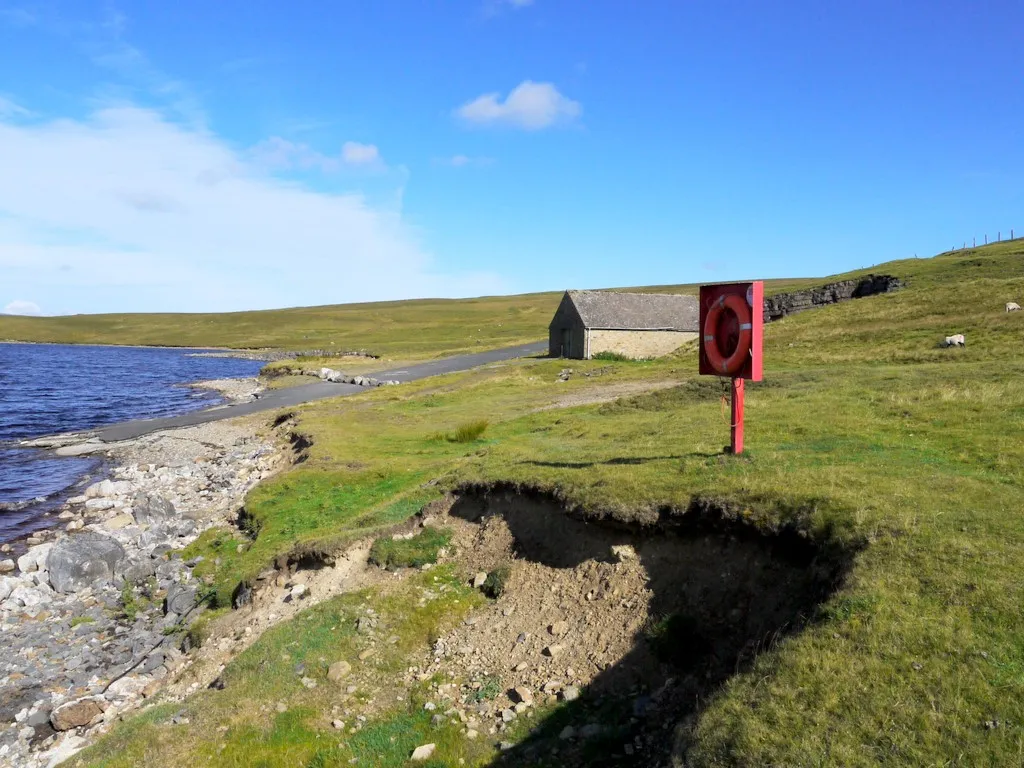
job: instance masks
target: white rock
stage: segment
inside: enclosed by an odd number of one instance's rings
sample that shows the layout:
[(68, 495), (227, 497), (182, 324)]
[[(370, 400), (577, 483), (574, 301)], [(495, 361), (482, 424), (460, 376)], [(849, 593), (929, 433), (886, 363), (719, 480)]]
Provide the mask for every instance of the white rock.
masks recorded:
[(30, 608), (42, 605), (51, 601), (51, 597), (37, 588), (31, 588), (23, 585), (14, 589), (11, 593), (8, 599), (18, 605)]
[(145, 687), (153, 680), (146, 676), (129, 676), (118, 679), (110, 685), (105, 694), (107, 698), (126, 698), (140, 696)]
[(84, 748), (88, 742), (86, 738), (74, 735), (68, 735), (52, 749), (40, 755), (40, 759), (46, 761), (46, 768), (55, 768)]
[(85, 506), (87, 510), (102, 511), (112, 509), (117, 505), (113, 499), (105, 498), (91, 498), (86, 502)]
[(436, 748), (436, 744), (431, 743), (429, 744), (421, 745), (414, 750), (410, 758), (415, 761), (424, 761), (429, 759), (433, 754)]
[(17, 562), (19, 570), (23, 573), (30, 573), (39, 570), (45, 570), (47, 558), (53, 545), (52, 543), (46, 543), (30, 548), (25, 554), (18, 558)]
[(12, 577), (1, 576), (0, 579), (0, 602), (6, 600), (16, 588), (23, 585), (23, 582), (19, 579)]
[(11, 559), (6, 559), (4, 560), (0, 560), (0, 574), (5, 573), (9, 573), (14, 571), (16, 567), (16, 563)]

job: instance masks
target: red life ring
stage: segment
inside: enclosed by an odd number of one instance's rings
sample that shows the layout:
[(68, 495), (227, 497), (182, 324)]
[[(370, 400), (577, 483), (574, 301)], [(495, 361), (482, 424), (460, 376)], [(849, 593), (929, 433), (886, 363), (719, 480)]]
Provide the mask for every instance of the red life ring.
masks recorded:
[[(704, 349), (708, 362), (715, 370), (728, 375), (734, 375), (742, 369), (750, 352), (752, 336), (751, 310), (745, 299), (737, 294), (722, 295), (710, 307), (704, 324)], [(735, 349), (728, 357), (724, 356), (716, 339), (719, 323), (722, 313), (727, 310), (735, 315), (739, 328), (739, 335)]]

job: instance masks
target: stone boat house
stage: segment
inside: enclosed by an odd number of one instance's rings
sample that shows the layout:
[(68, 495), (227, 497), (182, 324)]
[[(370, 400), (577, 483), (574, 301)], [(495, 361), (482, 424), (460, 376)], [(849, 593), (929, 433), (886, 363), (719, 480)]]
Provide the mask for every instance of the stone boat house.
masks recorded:
[(589, 359), (600, 352), (610, 352), (633, 358), (650, 358), (668, 354), (698, 336), (699, 310), (697, 297), (667, 294), (651, 294), (569, 290), (565, 293), (549, 327), (549, 352), (551, 356), (581, 359)]

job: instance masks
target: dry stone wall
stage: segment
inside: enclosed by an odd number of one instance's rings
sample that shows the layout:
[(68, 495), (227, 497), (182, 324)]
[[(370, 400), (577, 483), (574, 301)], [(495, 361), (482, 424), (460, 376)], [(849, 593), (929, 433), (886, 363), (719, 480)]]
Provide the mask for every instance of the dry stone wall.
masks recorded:
[(667, 331), (593, 330), (589, 330), (589, 353), (591, 357), (602, 352), (610, 352), (637, 359), (663, 356), (674, 351), (684, 344), (697, 338), (698, 334), (693, 332)]

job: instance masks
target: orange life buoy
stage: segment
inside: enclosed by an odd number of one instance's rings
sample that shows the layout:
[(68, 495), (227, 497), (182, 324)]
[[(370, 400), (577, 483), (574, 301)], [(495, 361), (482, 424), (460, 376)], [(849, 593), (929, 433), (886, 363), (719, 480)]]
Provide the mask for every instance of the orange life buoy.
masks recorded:
[[(733, 294), (720, 296), (710, 307), (704, 324), (704, 350), (709, 363), (716, 371), (733, 376), (743, 368), (751, 348), (752, 332), (751, 312), (749, 306), (742, 296)], [(720, 318), (726, 309), (735, 315), (739, 326), (739, 335), (736, 346), (732, 353), (727, 358), (723, 353), (716, 338)]]

